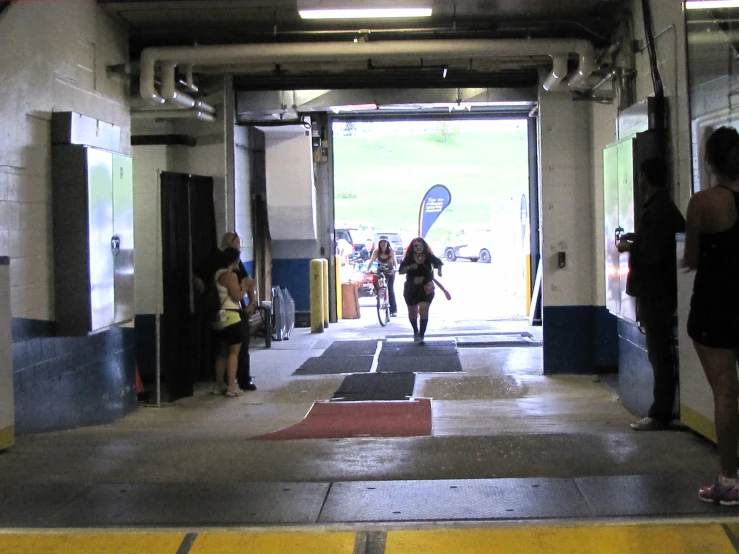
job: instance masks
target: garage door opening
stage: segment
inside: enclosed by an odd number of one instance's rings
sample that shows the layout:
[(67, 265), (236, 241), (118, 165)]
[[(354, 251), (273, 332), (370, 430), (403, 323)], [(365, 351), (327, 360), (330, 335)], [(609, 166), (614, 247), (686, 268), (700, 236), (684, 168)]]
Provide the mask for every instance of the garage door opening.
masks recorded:
[[(429, 229), (425, 237), (437, 256), (444, 260), (442, 284), (452, 293), (452, 302), (436, 299), (432, 309), (436, 317), (452, 320), (480, 321), (525, 318), (528, 314), (531, 286), (529, 246), (529, 201), (530, 180), (529, 123), (526, 118), (467, 119), (398, 119), (387, 121), (337, 119), (332, 122), (336, 239), (349, 241), (358, 255), (364, 247), (375, 248), (378, 236), (387, 234), (404, 247), (419, 233), (419, 210), (425, 194), (434, 185), (445, 185), (451, 194), (451, 202)], [(356, 256), (342, 267), (343, 280), (365, 281)], [(372, 308), (375, 300), (369, 296), (371, 285), (365, 283), (360, 289), (360, 307)], [(405, 308), (402, 298), (403, 276), (395, 281), (400, 317)]]

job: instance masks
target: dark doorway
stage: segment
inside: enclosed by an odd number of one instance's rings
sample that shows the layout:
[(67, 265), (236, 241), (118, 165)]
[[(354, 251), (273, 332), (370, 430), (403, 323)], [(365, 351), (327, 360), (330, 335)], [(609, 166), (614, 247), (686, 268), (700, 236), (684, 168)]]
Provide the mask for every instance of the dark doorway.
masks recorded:
[(212, 357), (210, 343), (210, 331), (199, 316), (199, 299), (193, 290), (192, 269), (217, 248), (213, 194), (213, 179), (209, 177), (162, 171), (161, 178), (162, 257), (163, 287), (163, 312), (161, 316), (160, 343), (160, 359), (166, 401), (172, 401), (193, 394), (195, 380), (209, 379)]

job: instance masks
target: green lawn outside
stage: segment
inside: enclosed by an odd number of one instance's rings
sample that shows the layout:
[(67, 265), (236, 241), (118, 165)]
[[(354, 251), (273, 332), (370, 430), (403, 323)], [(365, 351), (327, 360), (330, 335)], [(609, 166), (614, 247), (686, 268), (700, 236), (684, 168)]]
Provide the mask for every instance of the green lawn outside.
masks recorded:
[[(491, 215), (503, 205), (518, 210), (521, 195), (528, 191), (528, 140), (525, 125), (519, 130), (481, 130), (479, 124), (467, 131), (463, 121), (451, 125), (458, 131), (443, 143), (438, 132), (426, 134), (375, 134), (364, 136), (344, 136), (339, 132), (334, 133), (335, 217), (337, 225), (348, 224), (364, 229), (377, 229), (400, 232), (406, 240), (416, 235), (420, 203), (426, 191), (435, 184), (445, 184), (451, 192), (452, 202), (433, 226), (427, 238), (434, 243), (445, 244), (454, 240), (462, 229), (469, 230), (491, 228)], [(371, 125), (384, 125), (380, 122)]]

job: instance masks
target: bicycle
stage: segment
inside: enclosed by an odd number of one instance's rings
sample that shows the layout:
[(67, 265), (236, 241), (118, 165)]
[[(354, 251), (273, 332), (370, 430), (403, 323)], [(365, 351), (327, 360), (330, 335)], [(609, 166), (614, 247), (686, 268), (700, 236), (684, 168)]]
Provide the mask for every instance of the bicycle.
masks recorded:
[(390, 313), (389, 294), (387, 284), (387, 279), (384, 273), (378, 272), (376, 275), (378, 286), (376, 293), (377, 297), (377, 312), (380, 325), (384, 327), (389, 323), (390, 317)]

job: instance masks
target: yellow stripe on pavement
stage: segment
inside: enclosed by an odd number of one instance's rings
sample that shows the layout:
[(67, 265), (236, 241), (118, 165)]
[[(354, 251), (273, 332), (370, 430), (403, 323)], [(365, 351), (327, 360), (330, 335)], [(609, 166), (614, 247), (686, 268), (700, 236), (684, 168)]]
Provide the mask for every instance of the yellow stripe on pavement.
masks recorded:
[(624, 525), (589, 527), (527, 527), (511, 528), (420, 531), (392, 531), (388, 533), (385, 554), (403, 554), (419, 552), (425, 554), (625, 554), (653, 554), (657, 553), (682, 554), (737, 554), (721, 525), (716, 524), (703, 525)]
[(270, 554), (274, 553), (287, 554), (352, 554), (354, 550), (355, 538), (355, 533), (347, 532), (312, 532), (308, 533), (296, 532), (266, 533), (214, 532), (205, 532), (198, 534), (189, 554), (236, 554), (249, 553)]
[(157, 532), (147, 533), (110, 531), (90, 533), (86, 532), (19, 533), (0, 534), (0, 553), (5, 554), (139, 554), (145, 553), (175, 554), (185, 537), (185, 533), (165, 533)]

